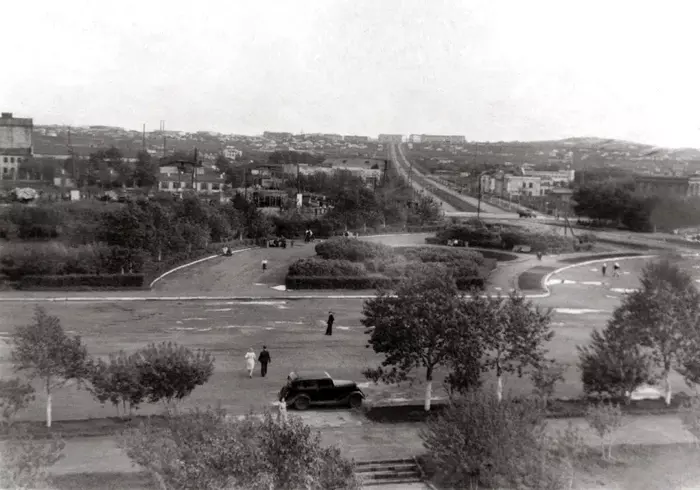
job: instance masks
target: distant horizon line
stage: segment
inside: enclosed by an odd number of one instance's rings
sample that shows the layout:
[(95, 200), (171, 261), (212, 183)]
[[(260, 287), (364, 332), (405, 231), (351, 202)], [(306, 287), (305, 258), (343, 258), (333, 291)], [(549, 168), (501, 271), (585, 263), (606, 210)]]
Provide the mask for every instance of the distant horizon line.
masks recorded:
[[(411, 133), (385, 132), (379, 133), (375, 136), (352, 133), (310, 132), (301, 132), (268, 130), (258, 133), (245, 133), (225, 132), (210, 130), (200, 130), (192, 131), (173, 129), (157, 130), (147, 130), (146, 133), (184, 133), (189, 134), (204, 133), (228, 136), (262, 137), (265, 132), (278, 133), (288, 133), (294, 136), (305, 135), (333, 135), (357, 137), (366, 137), (377, 140), (380, 135), (399, 135), (405, 138), (412, 135), (443, 136), (467, 136), (456, 133)], [(607, 138), (596, 136), (566, 136), (568, 137), (528, 140), (465, 140), (466, 144), (474, 144), (483, 143), (487, 144), (542, 143), (553, 143), (571, 140), (596, 140), (596, 142), (622, 143), (662, 149), (681, 150), (700, 150), (691, 146), (682, 146), (678, 147), (664, 146), (616, 138)], [(142, 133), (144, 129), (138, 130), (124, 127), (101, 124), (81, 124), (77, 125), (67, 124), (35, 124), (33, 128), (48, 127), (78, 128), (82, 129), (101, 128), (117, 129), (130, 132)]]

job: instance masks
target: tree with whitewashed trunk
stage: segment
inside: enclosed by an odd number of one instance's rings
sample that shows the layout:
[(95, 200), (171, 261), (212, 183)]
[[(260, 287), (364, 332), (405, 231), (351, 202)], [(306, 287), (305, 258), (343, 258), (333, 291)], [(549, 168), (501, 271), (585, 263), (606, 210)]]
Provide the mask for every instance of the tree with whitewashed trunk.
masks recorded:
[(90, 364), (87, 351), (79, 336), (71, 337), (66, 335), (57, 317), (48, 315), (43, 308), (37, 307), (35, 311), (34, 320), (31, 324), (18, 327), (12, 336), (11, 358), (16, 372), (25, 372), (30, 379), (40, 378), (46, 397), (46, 426), (51, 428), (52, 418), (52, 391), (64, 385), (69, 381), (75, 381), (79, 383), (88, 378), (90, 370)]
[(463, 301), (453, 278), (426, 266), (415, 268), (397, 287), (394, 295), (389, 291), (380, 290), (375, 298), (366, 301), (363, 308), (362, 324), (369, 329), (371, 336), (368, 342), (375, 352), (386, 355), (379, 367), (365, 370), (363, 374), (374, 382), (398, 383), (412, 379), (412, 373), (418, 369), (425, 368), (425, 410), (429, 412), (432, 395), (432, 384), (435, 369), (440, 366), (448, 366), (457, 334), (466, 324), (463, 309)]
[(507, 297), (493, 296), (483, 297), (475, 295), (466, 304), (470, 326), (467, 332), (477, 332), (482, 349), (481, 366), (483, 372), (495, 372), (497, 379), (496, 395), (499, 401), (503, 399), (503, 375), (515, 373), (522, 378), (525, 368), (531, 367), (536, 368), (544, 363), (546, 351), (545, 344), (551, 340), (554, 334), (551, 329), (551, 309), (541, 309), (535, 306), (521, 294), (512, 291)]
[(700, 350), (700, 293), (696, 288), (691, 277), (676, 264), (669, 259), (649, 263), (643, 270), (640, 278), (641, 288), (626, 295), (615, 312), (619, 322), (636, 341), (638, 345), (648, 351), (653, 363), (659, 370), (664, 383), (664, 397), (667, 405), (671, 404), (672, 392), (669, 378), (672, 370), (678, 370), (688, 379), (690, 375), (687, 360), (696, 358)]

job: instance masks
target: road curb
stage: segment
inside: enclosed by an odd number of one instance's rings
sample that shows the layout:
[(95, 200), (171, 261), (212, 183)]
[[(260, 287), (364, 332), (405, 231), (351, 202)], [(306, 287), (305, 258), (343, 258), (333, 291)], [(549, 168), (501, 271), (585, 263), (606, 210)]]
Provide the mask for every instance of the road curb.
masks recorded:
[[(225, 256), (220, 254), (216, 254), (184, 264), (167, 271), (156, 278), (149, 284), (149, 289), (153, 287), (156, 283), (165, 277), (177, 271), (202, 262), (210, 260), (214, 258)], [(252, 248), (245, 248), (232, 251), (233, 254), (249, 250)]]
[(554, 270), (544, 275), (540, 280), (541, 288), (545, 290), (545, 293), (523, 295), (529, 298), (545, 298), (551, 296), (551, 290), (547, 285), (547, 283), (552, 276), (571, 268), (605, 262), (615, 262), (624, 260), (639, 259), (646, 259), (658, 257), (658, 253), (653, 255), (624, 256), (620, 257), (610, 257), (595, 259), (573, 264), (569, 264), (563, 267)]

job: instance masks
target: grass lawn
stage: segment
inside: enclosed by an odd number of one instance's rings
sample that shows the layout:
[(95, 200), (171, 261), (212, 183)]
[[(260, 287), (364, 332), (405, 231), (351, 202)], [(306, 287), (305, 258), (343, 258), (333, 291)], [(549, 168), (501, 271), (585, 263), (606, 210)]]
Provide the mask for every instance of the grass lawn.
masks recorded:
[[(288, 373), (298, 369), (324, 369), (339, 379), (351, 379), (363, 383), (362, 368), (379, 364), (382, 358), (366, 347), (367, 336), (360, 322), (362, 300), (306, 300), (294, 301), (281, 299), (273, 301), (245, 302), (225, 301), (202, 302), (74, 303), (45, 303), (48, 312), (59, 317), (65, 330), (82, 336), (92, 356), (103, 356), (123, 350), (131, 352), (149, 343), (170, 340), (195, 348), (206, 348), (216, 356), (215, 372), (208, 384), (196, 389), (185, 403), (185, 407), (222, 404), (229, 411), (240, 413), (273, 403)], [(565, 374), (565, 382), (558, 386), (555, 397), (578, 397), (582, 391), (577, 366), (576, 346), (587, 343), (592, 329), (602, 328), (619, 301), (622, 289), (636, 286), (636, 271), (643, 265), (641, 260), (621, 261), (625, 273), (621, 278), (607, 279), (611, 284), (583, 284), (602, 280), (600, 274), (587, 265), (570, 269), (555, 277), (570, 282), (552, 286), (553, 295), (534, 301), (541, 306), (554, 308), (553, 325), (556, 335), (549, 345), (550, 355), (569, 366)], [(112, 406), (100, 406), (86, 391), (69, 386), (54, 392), (54, 420), (71, 420), (114, 416), (116, 412)], [(414, 385), (390, 386), (364, 384), (369, 400), (422, 398), (424, 389), (423, 382)], [(272, 357), (268, 378), (247, 379), (242, 357), (250, 346), (259, 351), (264, 343), (269, 347)], [(33, 312), (30, 304), (3, 303), (0, 319), (0, 339), (7, 338), (16, 326), (30, 322)], [(258, 278), (239, 273), (233, 256), (216, 263), (213, 274), (218, 285), (239, 277), (238, 286)], [(193, 270), (192, 275), (176, 276), (163, 283), (163, 289), (205, 280), (207, 274)], [(505, 378), (505, 390), (517, 394), (531, 392), (530, 380), (510, 376)], [(39, 392), (37, 399), (22, 416), (30, 420), (41, 420), (44, 416), (44, 396)], [(245, 253), (287, 253), (287, 262), (299, 254), (312, 253), (312, 244), (306, 249), (261, 249)], [(8, 346), (0, 342), (0, 376), (12, 376)], [(334, 310), (336, 321), (333, 337), (323, 336), (328, 310)], [(420, 235), (387, 237), (392, 244), (401, 245), (416, 243)], [(144, 405), (138, 413), (160, 413), (161, 406)], [(443, 395), (440, 372), (433, 387), (435, 396)], [(674, 390), (687, 389), (679, 376), (673, 379)]]

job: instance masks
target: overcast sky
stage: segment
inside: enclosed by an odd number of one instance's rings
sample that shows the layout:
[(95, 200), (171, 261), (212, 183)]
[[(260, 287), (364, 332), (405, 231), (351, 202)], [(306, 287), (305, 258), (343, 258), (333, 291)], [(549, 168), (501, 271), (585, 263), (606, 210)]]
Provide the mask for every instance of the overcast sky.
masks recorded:
[(380, 133), (464, 134), (469, 140), (537, 140), (579, 136), (612, 137), (660, 145), (700, 147), (700, 40), (700, 6), (690, 1), (454, 0), (378, 0), (124, 1), (36, 1), (3, 3), (3, 53), (0, 80), (0, 109), (34, 119), (35, 124), (113, 125), (136, 129), (157, 129), (162, 118), (168, 130), (203, 130), (255, 134), (265, 130), (373, 135)]

